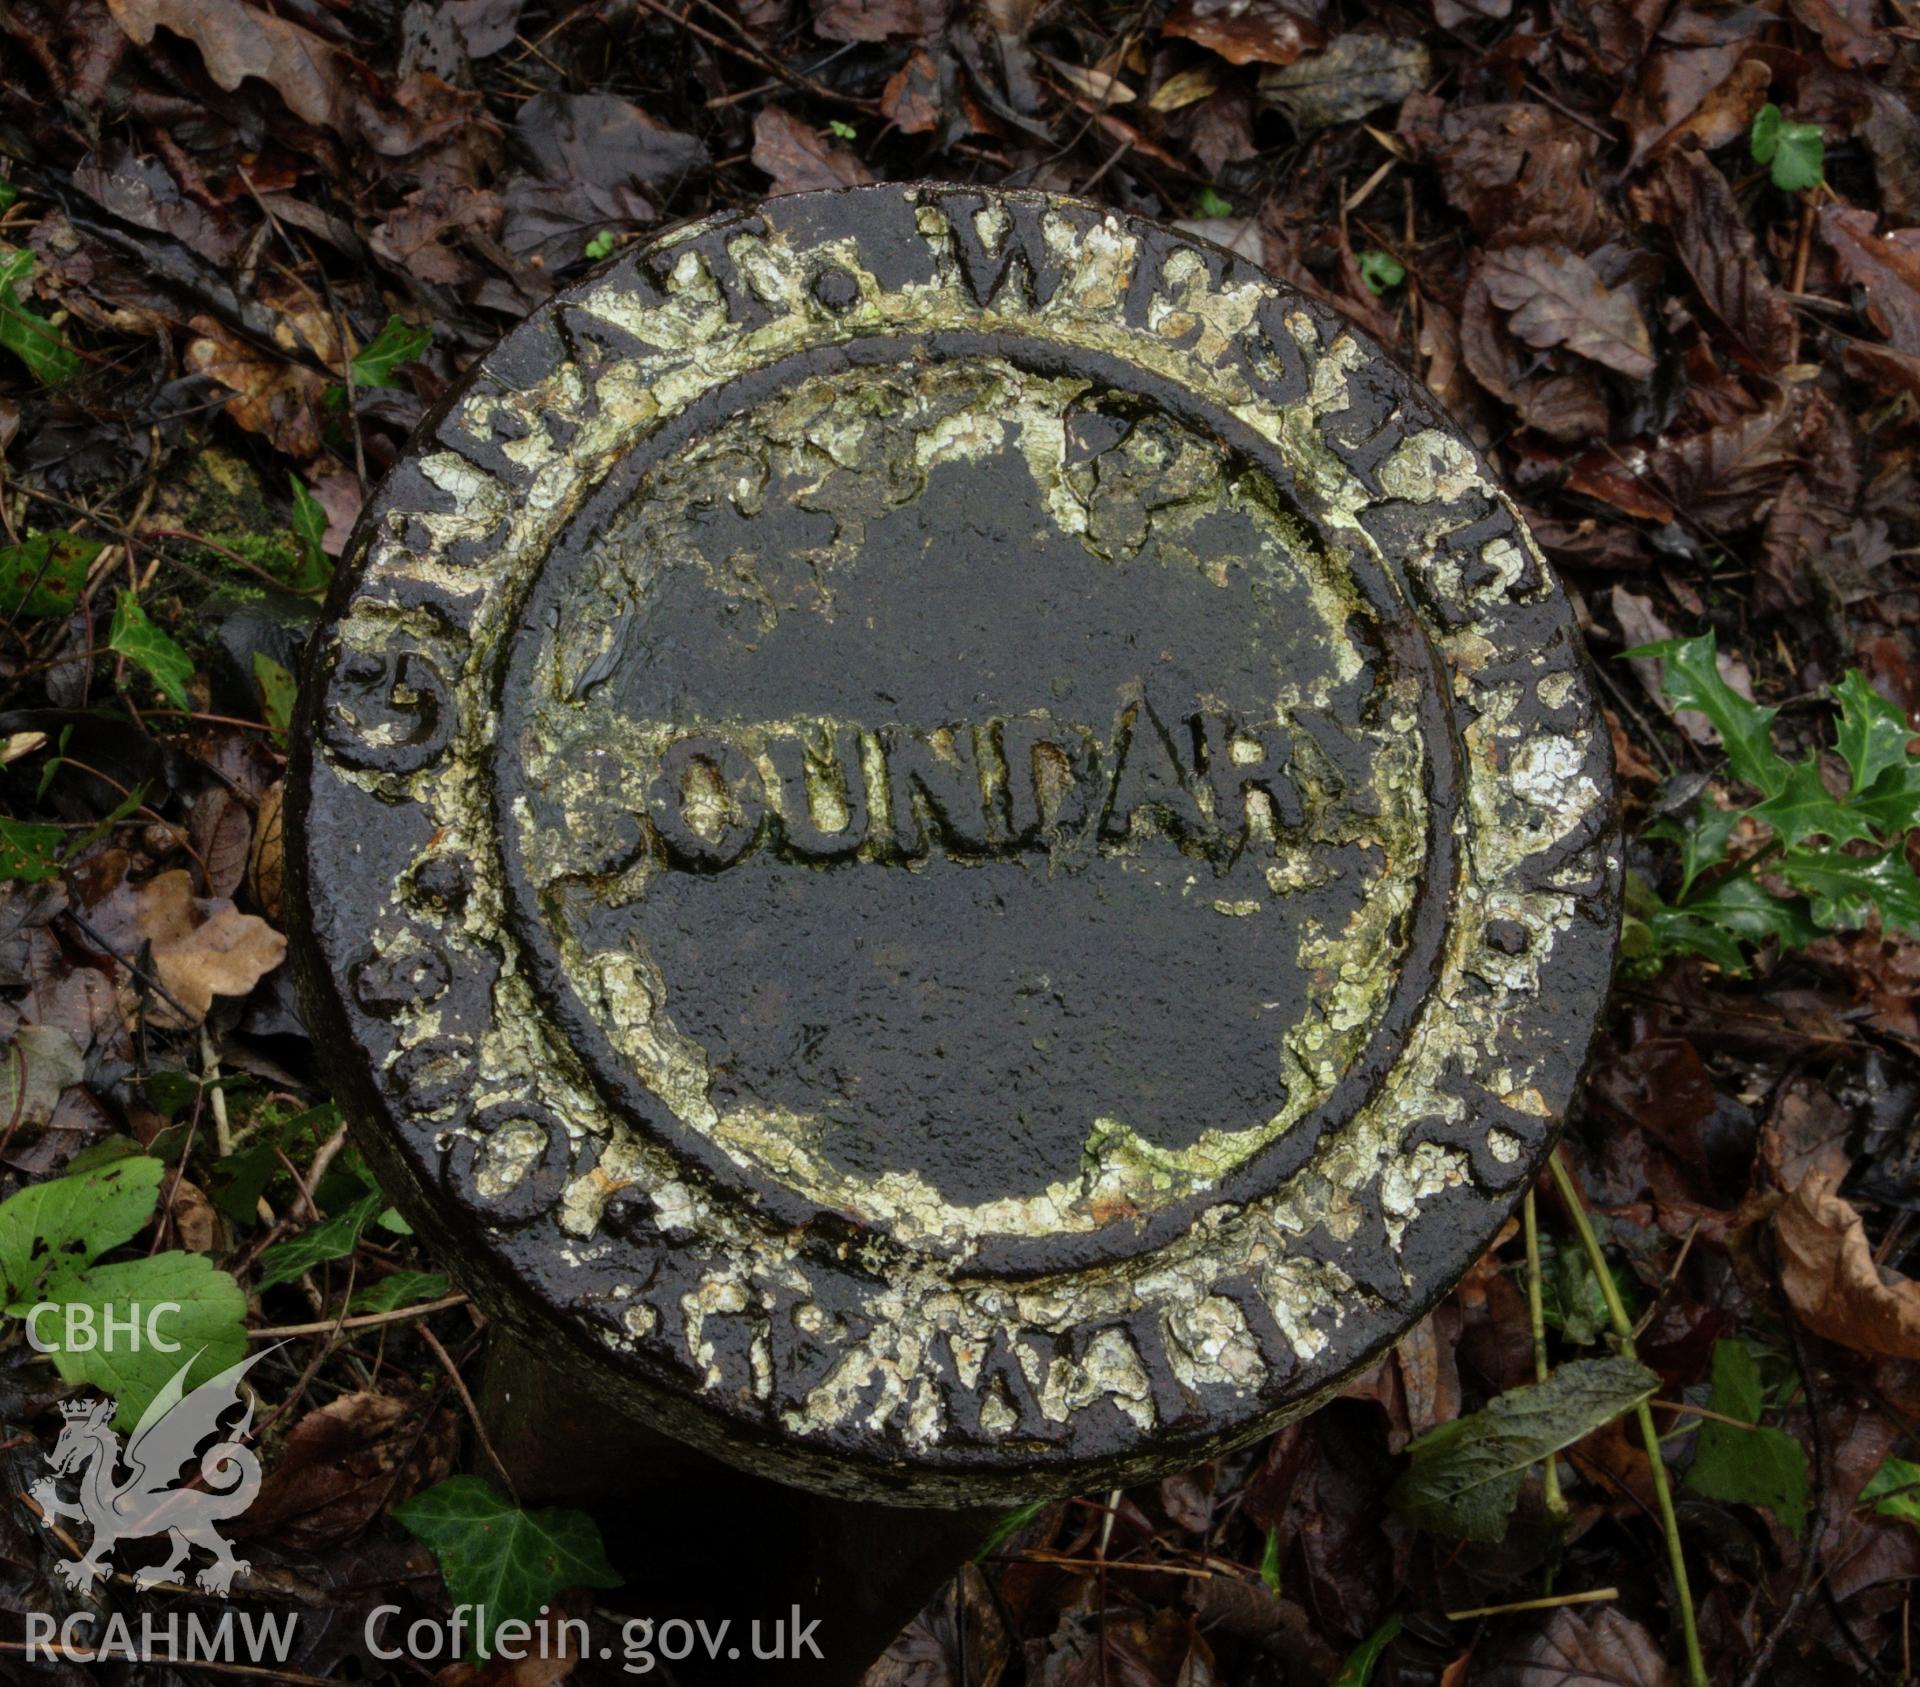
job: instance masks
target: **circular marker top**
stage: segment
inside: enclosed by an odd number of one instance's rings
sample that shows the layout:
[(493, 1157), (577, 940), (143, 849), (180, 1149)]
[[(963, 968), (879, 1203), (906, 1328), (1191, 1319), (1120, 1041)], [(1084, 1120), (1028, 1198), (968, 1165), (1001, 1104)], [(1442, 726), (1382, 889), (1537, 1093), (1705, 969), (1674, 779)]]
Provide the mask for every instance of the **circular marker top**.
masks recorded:
[(1478, 1255), (1541, 1160), (1582, 1064), (1614, 955), (1619, 867), (1608, 744), (1563, 596), (1509, 502), (1434, 403), (1342, 320), (1231, 256), (1149, 223), (1041, 194), (885, 186), (786, 198), (679, 229), (602, 269), (518, 327), (455, 391), (365, 513), (311, 660), (290, 805), (302, 986), (339, 1088), (410, 1214), (501, 1317), (600, 1395), (712, 1450), (789, 1480), (916, 1502), (978, 1503), (1135, 1477), (1189, 1462), (1300, 1412), (1405, 1329)]

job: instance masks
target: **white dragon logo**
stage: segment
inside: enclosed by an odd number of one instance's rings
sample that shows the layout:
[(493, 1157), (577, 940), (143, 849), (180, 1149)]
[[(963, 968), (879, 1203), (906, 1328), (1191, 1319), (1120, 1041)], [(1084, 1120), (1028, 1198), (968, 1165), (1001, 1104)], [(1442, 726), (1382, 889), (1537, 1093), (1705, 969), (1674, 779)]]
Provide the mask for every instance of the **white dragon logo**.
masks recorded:
[[(262, 1483), (259, 1463), (243, 1442), (253, 1419), (253, 1402), (243, 1399), (239, 1385), (246, 1372), (272, 1348), (240, 1361), (183, 1396), (185, 1378), (198, 1353), (185, 1362), (146, 1408), (121, 1454), (118, 1435), (109, 1427), (116, 1403), (111, 1399), (62, 1402), (65, 1424), (48, 1459), (54, 1474), (38, 1481), (30, 1491), (46, 1528), (62, 1517), (91, 1525), (93, 1536), (82, 1558), (62, 1561), (58, 1571), (74, 1591), (110, 1575), (105, 1559), (119, 1541), (167, 1533), (173, 1552), (164, 1564), (137, 1571), (134, 1581), (142, 1589), (172, 1579), (195, 1545), (215, 1556), (196, 1576), (198, 1587), (225, 1597), (235, 1574), (248, 1568), (212, 1526), (246, 1511)], [(55, 1480), (80, 1471), (78, 1502), (58, 1498)], [(182, 1469), (211, 1435), (219, 1437), (199, 1457), (198, 1476), (182, 1479)], [(244, 1404), (244, 1413), (230, 1429), (221, 1430), (221, 1418)], [(117, 1463), (131, 1473), (117, 1481)]]

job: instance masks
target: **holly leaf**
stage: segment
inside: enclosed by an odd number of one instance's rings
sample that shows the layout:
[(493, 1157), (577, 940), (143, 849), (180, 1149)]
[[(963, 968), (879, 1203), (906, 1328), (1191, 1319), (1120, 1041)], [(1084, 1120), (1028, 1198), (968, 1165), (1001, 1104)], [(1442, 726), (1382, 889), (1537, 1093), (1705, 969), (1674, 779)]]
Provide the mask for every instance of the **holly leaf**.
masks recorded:
[(134, 1237), (152, 1214), (166, 1167), (159, 1159), (135, 1153), (81, 1172), (28, 1186), (0, 1204), (0, 1280), (10, 1307), (32, 1302), (50, 1276), (90, 1264), (96, 1257)]
[(1648, 826), (1642, 835), (1648, 838), (1670, 840), (1679, 842), (1682, 873), (1680, 895), (1683, 900), (1701, 874), (1725, 862), (1731, 838), (1742, 815), (1739, 809), (1722, 809), (1707, 792), (1701, 791), (1695, 814), (1683, 822), (1668, 817)]
[(1876, 1514), (1901, 1519), (1920, 1527), (1920, 1465), (1890, 1456), (1879, 1467), (1858, 1496), (1862, 1502), (1873, 1501)]
[[(178, 1368), (184, 1355), (196, 1355), (185, 1381), (189, 1389), (241, 1359), (246, 1349), (246, 1297), (233, 1277), (202, 1254), (173, 1251), (143, 1259), (93, 1266), (59, 1275), (45, 1285), (40, 1298), (64, 1306), (80, 1304), (91, 1308), (90, 1345), (69, 1351), (53, 1345), (54, 1332), (65, 1330), (65, 1318), (44, 1317), (40, 1327), (59, 1375), (70, 1384), (95, 1386), (116, 1399), (115, 1425), (131, 1428)], [(106, 1333), (138, 1324), (139, 1336), (105, 1340)], [(166, 1345), (150, 1342), (150, 1333)]]
[(1659, 659), (1662, 663), (1662, 686), (1676, 710), (1695, 710), (1705, 716), (1719, 734), (1734, 775), (1771, 798), (1786, 787), (1790, 766), (1773, 748), (1770, 726), (1778, 710), (1754, 704), (1733, 691), (1718, 670), (1715, 634), (1709, 632), (1694, 638), (1666, 640), (1643, 645), (1624, 653), (1624, 659)]
[(1437, 1428), (1410, 1444), (1411, 1466), (1394, 1489), (1393, 1502), (1417, 1528), (1470, 1541), (1495, 1542), (1503, 1539), (1528, 1467), (1561, 1450), (1650, 1397), (1658, 1383), (1657, 1375), (1630, 1359), (1575, 1360), (1558, 1368), (1546, 1381), (1510, 1390), (1494, 1398), (1486, 1407)]
[(1821, 927), (1799, 901), (1774, 895), (1750, 876), (1725, 879), (1676, 906), (1659, 902), (1645, 917), (1658, 953), (1699, 953), (1733, 975), (1746, 971), (1745, 944), (1777, 939), (1785, 949), (1802, 947), (1821, 935)]
[(108, 647), (144, 670), (173, 705), (184, 712), (192, 708), (185, 684), (193, 671), (193, 663), (184, 650), (148, 617), (133, 592), (122, 589), (109, 633)]
[(1851, 771), (1850, 795), (1857, 797), (1875, 784), (1886, 771), (1907, 766), (1914, 732), (1903, 710), (1880, 694), (1859, 670), (1850, 670), (1833, 692), (1840, 706), (1835, 746)]
[(16, 290), (30, 279), (36, 263), (32, 252), (0, 248), (0, 347), (14, 353), (43, 385), (58, 386), (72, 379), (79, 372), (80, 360), (56, 327), (23, 304)]
[(1781, 790), (1751, 811), (1754, 817), (1775, 829), (1784, 845), (1792, 846), (1811, 836), (1824, 836), (1836, 845), (1852, 841), (1879, 841), (1864, 816), (1835, 798), (1823, 783), (1817, 752), (1788, 766), (1786, 781)]
[(1789, 850), (1776, 865), (1781, 877), (1811, 898), (1813, 921), (1828, 930), (1854, 930), (1865, 923), (1869, 910), (1878, 910), (1882, 928), (1920, 934), (1920, 884), (1906, 858), (1904, 844), (1898, 844), (1879, 855), (1862, 858), (1837, 851)]
[(532, 1621), (541, 1607), (572, 1587), (616, 1587), (622, 1582), (607, 1560), (596, 1524), (583, 1512), (558, 1508), (533, 1511), (517, 1510), (480, 1477), (454, 1476), (392, 1508), (391, 1516), (430, 1549), (439, 1565), (452, 1603), (480, 1608), (485, 1614), (485, 1631), (476, 1637), (479, 1655), (490, 1656), (493, 1637), (506, 1621)]
[(1758, 1367), (1743, 1341), (1719, 1340), (1714, 1343), (1709, 1409), (1751, 1427), (1744, 1429), (1712, 1419), (1703, 1420), (1696, 1440), (1694, 1460), (1686, 1476), (1687, 1487), (1711, 1500), (1768, 1507), (1796, 1539), (1804, 1530), (1807, 1509), (1808, 1463), (1806, 1452), (1789, 1434), (1759, 1425), (1765, 1401)]
[(92, 563), (104, 547), (100, 542), (78, 538), (63, 530), (33, 533), (21, 543), (0, 548), (0, 612), (10, 615), (53, 616), (69, 614), (78, 605)]
[(432, 326), (410, 327), (395, 315), (390, 315), (378, 334), (352, 358), (352, 370), (356, 386), (363, 388), (393, 388), (401, 384), (393, 377), (397, 365), (416, 360), (424, 354), (432, 340)]
[(351, 1255), (367, 1225), (386, 1204), (386, 1198), (374, 1190), (332, 1216), (297, 1235), (273, 1244), (261, 1253), (258, 1287), (262, 1290), (297, 1279), (316, 1266)]

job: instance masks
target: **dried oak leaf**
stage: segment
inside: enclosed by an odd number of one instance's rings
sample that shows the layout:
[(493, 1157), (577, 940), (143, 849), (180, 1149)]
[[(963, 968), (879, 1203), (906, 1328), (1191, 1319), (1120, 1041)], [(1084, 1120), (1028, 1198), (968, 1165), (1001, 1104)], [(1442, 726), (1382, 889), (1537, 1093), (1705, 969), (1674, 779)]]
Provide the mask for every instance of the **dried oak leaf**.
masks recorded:
[(482, 108), (479, 94), (454, 89), (435, 75), (420, 73), (386, 86), (359, 60), (304, 26), (237, 0), (108, 0), (110, 12), (128, 37), (146, 47), (161, 27), (195, 44), (214, 84), (232, 93), (250, 76), (266, 81), (300, 119), (350, 140), (359, 139), (384, 156), (403, 156), (444, 137), (472, 121)]
[(868, 183), (874, 178), (854, 154), (828, 144), (816, 130), (775, 105), (766, 105), (755, 115), (752, 163), (771, 178), (770, 194), (775, 195)]
[[(286, 957), (286, 939), (261, 918), (240, 912), (230, 900), (195, 898), (189, 873), (177, 868), (135, 885), (122, 880), (91, 912), (89, 920), (122, 959), (132, 961), (150, 944), (148, 964), (164, 995), (154, 991), (145, 1004), (149, 1022), (166, 1028), (185, 1028), (203, 1021), (215, 996), (243, 996)], [(131, 985), (123, 989), (123, 1007), (130, 1021), (137, 1006)]]
[(1258, 63), (1282, 66), (1292, 64), (1304, 52), (1321, 48), (1325, 38), (1317, 26), (1276, 0), (1180, 0), (1161, 27), (1164, 35), (1188, 39), (1235, 65)]
[(1394, 105), (1427, 85), (1432, 76), (1431, 58), (1424, 42), (1359, 32), (1334, 36), (1325, 50), (1261, 72), (1259, 88), (1264, 101), (1285, 111), (1297, 131), (1304, 135), (1339, 123), (1355, 121), (1384, 106)]
[(1920, 355), (1920, 229), (1896, 230), (1884, 236), (1876, 235), (1874, 213), (1829, 203), (1819, 213), (1820, 230), (1833, 251), (1841, 277), (1863, 290), (1868, 316), (1898, 351)]
[(840, 42), (875, 42), (930, 39), (945, 29), (948, 12), (947, 0), (815, 0), (813, 23), (815, 33), (823, 39)]
[(1634, 146), (1627, 166), (1630, 170), (1703, 106), (1707, 99), (1726, 83), (1745, 49), (1739, 42), (1667, 48), (1652, 53), (1626, 81), (1611, 114), (1627, 127)]
[(269, 1537), (277, 1544), (303, 1552), (321, 1550), (357, 1534), (389, 1506), (440, 1480), (451, 1470), (458, 1432), (457, 1419), (444, 1409), (423, 1424), (421, 1398), (362, 1392), (340, 1397), (306, 1414), (291, 1430), (240, 1530), (245, 1537)]
[(1857, 1352), (1907, 1359), (1920, 1358), (1920, 1283), (1876, 1266), (1858, 1211), (1834, 1192), (1835, 1184), (1827, 1173), (1816, 1170), (1783, 1202), (1774, 1219), (1784, 1293), (1803, 1323), (1818, 1335)]
[(233, 395), (225, 401), (226, 413), (241, 427), (264, 436), (275, 448), (298, 460), (310, 459), (320, 453), (325, 416), (321, 405), (330, 382), (304, 365), (270, 359), (209, 316), (197, 316), (190, 323), (197, 337), (188, 343), (184, 359), (189, 370), (209, 376)]
[(1630, 297), (1607, 288), (1586, 258), (1558, 246), (1507, 247), (1487, 254), (1483, 267), (1492, 302), (1511, 313), (1507, 325), (1520, 339), (1539, 350), (1560, 346), (1636, 379), (1649, 379), (1655, 368), (1647, 325)]
[(1676, 151), (1663, 157), (1648, 186), (1633, 196), (1644, 219), (1665, 225), (1671, 231), (1677, 254), (1711, 320), (1725, 330), (1742, 362), (1758, 372), (1770, 373), (1793, 361), (1797, 351), (1797, 326), (1791, 305), (1765, 274), (1756, 255), (1754, 239), (1738, 209), (1726, 179), (1712, 163), (1694, 153)]
[(1589, 251), (1610, 232), (1612, 213), (1594, 189), (1598, 143), (1594, 136), (1537, 104), (1513, 103), (1456, 108), (1440, 116), (1434, 157), (1448, 201), (1465, 214), (1483, 240), (1497, 236), (1514, 243), (1548, 240)]

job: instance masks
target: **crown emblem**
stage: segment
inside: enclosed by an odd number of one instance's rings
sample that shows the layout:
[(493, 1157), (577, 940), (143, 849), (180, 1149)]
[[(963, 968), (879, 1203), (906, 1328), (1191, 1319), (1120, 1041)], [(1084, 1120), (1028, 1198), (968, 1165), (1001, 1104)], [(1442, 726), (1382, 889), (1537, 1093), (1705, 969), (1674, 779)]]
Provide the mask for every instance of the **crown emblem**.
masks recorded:
[(102, 1403), (99, 1399), (68, 1399), (60, 1402), (60, 1411), (65, 1418), (71, 1421), (84, 1419), (92, 1415)]

